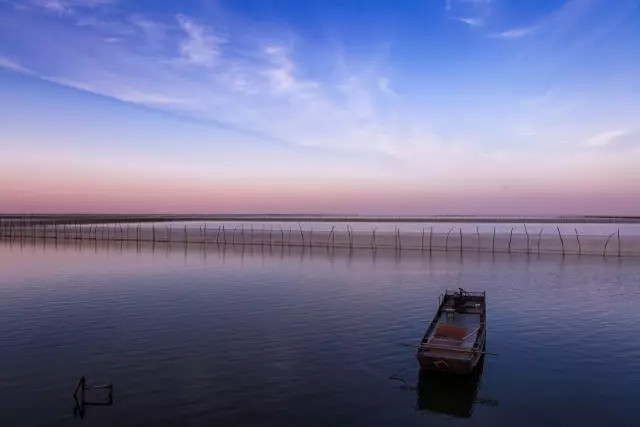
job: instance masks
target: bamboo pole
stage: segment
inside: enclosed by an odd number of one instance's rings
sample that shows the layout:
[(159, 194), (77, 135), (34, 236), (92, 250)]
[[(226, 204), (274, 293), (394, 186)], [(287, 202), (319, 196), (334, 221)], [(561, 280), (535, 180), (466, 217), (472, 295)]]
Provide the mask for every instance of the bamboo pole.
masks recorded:
[(232, 245), (236, 246), (235, 245), (235, 235), (237, 227), (234, 227), (232, 234)]
[(377, 228), (378, 227), (372, 227), (372, 249), (375, 250), (376, 250), (376, 239), (375, 235)]
[(618, 250), (618, 257), (621, 257), (621, 245), (620, 232), (620, 228), (618, 228), (617, 232)]
[(397, 252), (398, 248), (398, 235), (397, 228), (398, 227), (394, 226), (394, 248)]
[(531, 253), (530, 252), (530, 240), (528, 231), (525, 222), (524, 226), (525, 234), (526, 234), (527, 248), (527, 254)]
[(429, 244), (429, 253), (432, 253), (432, 244), (433, 230), (433, 226), (430, 226)]
[(561, 243), (562, 248), (563, 256), (565, 255), (565, 250), (564, 241), (560, 231), (559, 226), (557, 226), (557, 229), (558, 233)]
[(309, 245), (310, 249), (312, 247), (313, 239), (313, 228), (311, 224), (310, 228)]
[(512, 226), (510, 233), (510, 235), (508, 245), (508, 253), (511, 253), (511, 251), (512, 237), (514, 228)]
[(402, 251), (402, 248), (401, 235), (399, 227), (397, 230), (398, 236), (398, 243), (399, 251)]
[(297, 223), (299, 227), (299, 229), (301, 236), (301, 243), (304, 248), (305, 244), (305, 240), (304, 235), (300, 222), (298, 221)]
[(544, 229), (544, 227), (542, 227), (538, 236), (537, 249), (537, 253), (540, 254), (540, 246), (542, 233)]
[(492, 247), (492, 253), (495, 253), (495, 242), (496, 232), (496, 228), (494, 225), (493, 230)]
[(460, 253), (464, 252), (463, 251), (463, 234), (461, 226), (459, 229), (460, 239)]
[(577, 228), (574, 228), (575, 233), (577, 241), (578, 247), (578, 255), (581, 255), (581, 245), (578, 233)]
[(326, 245), (328, 249), (329, 245), (329, 241), (331, 240), (334, 230), (335, 226), (332, 226), (332, 227), (328, 236)]
[(332, 227), (332, 249), (335, 249), (335, 234), (334, 227)]
[(480, 239), (479, 226), (476, 227), (477, 243), (477, 251), (480, 252), (481, 248), (481, 243)]
[(606, 249), (610, 239), (617, 233), (614, 232), (610, 234), (606, 240), (605, 243), (603, 250), (602, 255), (604, 258), (606, 255)]
[(445, 243), (445, 251), (448, 251), (448, 244), (449, 236), (452, 231), (454, 228), (455, 227), (451, 227), (451, 228), (448, 232), (446, 236)]

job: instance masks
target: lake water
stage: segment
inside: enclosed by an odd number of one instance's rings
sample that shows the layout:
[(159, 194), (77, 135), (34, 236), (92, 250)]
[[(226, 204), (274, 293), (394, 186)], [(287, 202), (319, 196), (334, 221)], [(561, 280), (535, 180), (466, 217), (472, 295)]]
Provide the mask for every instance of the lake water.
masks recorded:
[[(406, 253), (290, 248), (247, 247), (157, 246), (153, 249), (119, 242), (108, 245), (98, 242), (68, 244), (37, 241), (0, 242), (0, 426), (76, 425), (362, 425), (640, 425), (637, 409), (640, 379), (640, 264), (637, 258), (568, 257), (471, 253)], [(419, 377), (412, 350), (398, 343), (418, 343), (436, 308), (438, 295), (447, 287), (488, 291), (488, 350), (500, 355), (486, 357), (480, 378), (448, 380), (433, 376)], [(84, 406), (82, 418), (74, 412), (73, 390), (82, 374), (91, 383), (114, 383), (112, 406)], [(395, 372), (401, 380), (388, 379)]]

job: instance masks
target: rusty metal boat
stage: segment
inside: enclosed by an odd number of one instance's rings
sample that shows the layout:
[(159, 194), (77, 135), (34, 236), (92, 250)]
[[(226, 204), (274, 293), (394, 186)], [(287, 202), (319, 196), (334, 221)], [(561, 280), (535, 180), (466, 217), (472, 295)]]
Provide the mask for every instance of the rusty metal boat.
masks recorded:
[(428, 370), (461, 375), (474, 373), (485, 351), (486, 331), (486, 292), (468, 292), (461, 288), (457, 291), (445, 291), (439, 298), (439, 308), (423, 337), (417, 352), (416, 357), (422, 370)]

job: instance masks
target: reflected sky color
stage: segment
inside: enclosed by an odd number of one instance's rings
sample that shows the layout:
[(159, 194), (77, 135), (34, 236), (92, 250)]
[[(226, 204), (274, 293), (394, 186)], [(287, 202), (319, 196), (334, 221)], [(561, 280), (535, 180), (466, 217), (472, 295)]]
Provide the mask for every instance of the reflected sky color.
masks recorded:
[(636, 214), (640, 208), (640, 126), (640, 60), (639, 4), (635, 1), (580, 0), (524, 2), (504, 0), (475, 0), (368, 2), (306, 2), (304, 9), (295, 1), (137, 2), (122, 0), (2, 0), (0, 12), (0, 212), (298, 212), (382, 214)]

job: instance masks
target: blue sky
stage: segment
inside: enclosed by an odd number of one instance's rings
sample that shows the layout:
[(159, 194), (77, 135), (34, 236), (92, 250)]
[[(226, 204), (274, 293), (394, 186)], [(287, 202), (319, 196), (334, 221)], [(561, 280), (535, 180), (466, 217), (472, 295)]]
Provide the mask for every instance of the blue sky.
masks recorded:
[(384, 213), (638, 213), (640, 203), (640, 1), (630, 0), (509, 1), (505, 0), (371, 1), (257, 1), (0, 0), (0, 149), (0, 211), (90, 210), (95, 211), (296, 211)]

